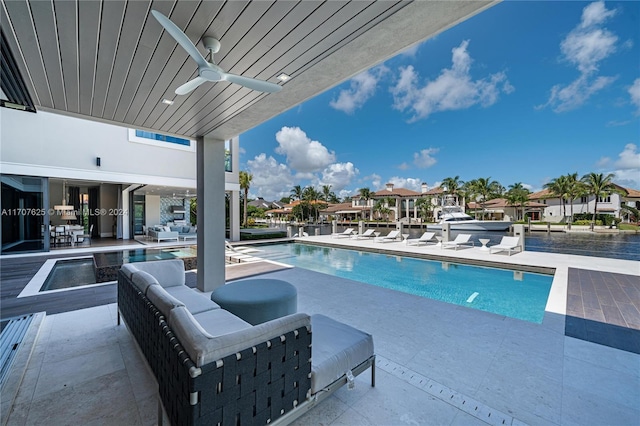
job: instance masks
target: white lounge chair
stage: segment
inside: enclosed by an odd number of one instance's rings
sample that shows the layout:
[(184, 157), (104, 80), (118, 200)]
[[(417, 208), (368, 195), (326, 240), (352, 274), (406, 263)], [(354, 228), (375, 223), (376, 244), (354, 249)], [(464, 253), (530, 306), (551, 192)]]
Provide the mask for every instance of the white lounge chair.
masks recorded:
[(375, 236), (374, 232), (376, 231), (373, 229), (367, 229), (366, 231), (361, 234), (355, 234), (351, 235), (352, 240), (353, 239), (357, 239), (374, 238)]
[(355, 230), (352, 228), (348, 228), (343, 231), (344, 232), (338, 233), (332, 233), (331, 236), (333, 238), (349, 238), (353, 232)]
[(428, 231), (421, 234), (423, 235), (418, 238), (405, 240), (406, 245), (416, 245), (418, 246), (424, 244), (426, 245), (430, 243), (436, 244), (437, 242), (434, 237), (435, 237), (435, 232), (428, 232)]
[(230, 251), (242, 254), (260, 252), (261, 250), (250, 247), (244, 246), (235, 246), (231, 245), (228, 241), (225, 240), (225, 250)]
[(471, 235), (469, 234), (458, 234), (456, 238), (452, 241), (442, 242), (441, 247), (442, 249), (449, 248), (454, 248), (456, 251), (459, 247), (468, 246), (474, 246), (474, 242), (470, 241)]
[(392, 231), (390, 231), (387, 235), (383, 236), (376, 237), (374, 238), (374, 242), (383, 242), (381, 243), (395, 241), (400, 235), (400, 231), (396, 230)]
[(495, 252), (506, 251), (508, 252), (509, 256), (514, 252), (521, 252), (522, 248), (520, 245), (520, 237), (503, 236), (499, 244), (489, 247), (490, 251), (490, 254)]

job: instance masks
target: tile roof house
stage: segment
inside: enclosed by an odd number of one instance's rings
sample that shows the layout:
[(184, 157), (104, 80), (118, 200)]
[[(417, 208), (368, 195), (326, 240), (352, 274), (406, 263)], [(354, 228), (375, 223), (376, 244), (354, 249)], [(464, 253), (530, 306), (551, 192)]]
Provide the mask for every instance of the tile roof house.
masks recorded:
[[(542, 220), (553, 222), (563, 222), (566, 210), (566, 216), (570, 216), (572, 210), (574, 215), (584, 213), (593, 213), (595, 206), (595, 197), (591, 195), (579, 197), (572, 201), (565, 201), (564, 209), (560, 198), (553, 194), (549, 190), (545, 189), (529, 195), (529, 199), (533, 201), (537, 201), (545, 205)], [(614, 185), (619, 192), (615, 192), (606, 197), (600, 197), (597, 206), (597, 213), (611, 215), (624, 221), (629, 221), (632, 216), (624, 212), (623, 206), (629, 206), (637, 209), (640, 205), (640, 191), (630, 188), (626, 188), (614, 183)]]

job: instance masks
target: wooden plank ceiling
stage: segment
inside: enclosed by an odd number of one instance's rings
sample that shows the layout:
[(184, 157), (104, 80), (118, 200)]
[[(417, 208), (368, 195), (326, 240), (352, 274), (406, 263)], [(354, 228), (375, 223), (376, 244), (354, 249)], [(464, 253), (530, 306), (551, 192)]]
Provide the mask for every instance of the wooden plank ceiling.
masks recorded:
[[(195, 137), (211, 133), (223, 137), (231, 137), (289, 108), (382, 60), (404, 47), (421, 40), (487, 7), (494, 2), (443, 2), (377, 1), (247, 1), (175, 0), (171, 1), (1, 0), (0, 17), (3, 35), (37, 109), (48, 110), (173, 134)], [(173, 90), (197, 75), (197, 65), (149, 13), (153, 9), (165, 14), (187, 35), (205, 57), (208, 53), (202, 44), (202, 36), (214, 36), (220, 40), (221, 48), (214, 60), (227, 72), (270, 81), (285, 86), (278, 94), (265, 94), (225, 82), (206, 83), (186, 96), (176, 96)], [(327, 60), (357, 40), (357, 49), (367, 48), (371, 51), (355, 62), (341, 61), (339, 70), (334, 70), (337, 55), (332, 62)], [(391, 25), (406, 25), (406, 19), (421, 19), (413, 37), (389, 32)], [(416, 6), (430, 19), (411, 17), (415, 11)], [(293, 78), (284, 84), (276, 78), (283, 72)], [(382, 24), (404, 10), (404, 18)], [(381, 37), (400, 37), (386, 44), (380, 42)], [(244, 113), (251, 106), (258, 106), (255, 114)], [(171, 107), (161, 103), (163, 99), (173, 100)], [(373, 43), (382, 44), (379, 53)]]

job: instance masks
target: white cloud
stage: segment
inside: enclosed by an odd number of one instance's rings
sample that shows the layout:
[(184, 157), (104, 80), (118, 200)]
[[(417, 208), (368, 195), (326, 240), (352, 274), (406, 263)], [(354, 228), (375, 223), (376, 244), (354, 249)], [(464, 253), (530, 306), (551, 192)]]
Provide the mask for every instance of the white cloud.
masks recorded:
[(604, 1), (598, 1), (590, 4), (583, 9), (583, 12), (580, 27), (586, 28), (603, 23), (606, 19), (615, 15), (616, 11), (614, 10), (607, 10), (604, 4)]
[(438, 161), (432, 156), (440, 150), (437, 148), (427, 148), (429, 149), (424, 149), (417, 153), (414, 153), (414, 164), (419, 168), (427, 168), (433, 166)]
[(382, 178), (381, 176), (374, 173), (373, 175), (367, 176), (363, 178), (363, 181), (369, 181), (371, 182), (371, 186), (374, 190), (381, 189), (382, 187)]
[(397, 166), (401, 170), (407, 170), (411, 167), (408, 163), (404, 162)]
[(637, 145), (630, 143), (625, 146), (623, 151), (618, 154), (618, 160), (614, 164), (615, 167), (619, 169), (634, 169), (640, 171), (640, 154), (637, 150)]
[(278, 200), (285, 196), (289, 196), (291, 188), (294, 186), (294, 179), (287, 165), (278, 163), (272, 156), (267, 157), (265, 153), (261, 153), (252, 160), (247, 161), (248, 170), (253, 176), (250, 188), (250, 197), (261, 196), (268, 200)]
[(572, 110), (584, 104), (593, 94), (611, 84), (617, 77), (610, 77), (600, 76), (595, 78), (582, 74), (574, 81), (567, 86), (557, 85), (553, 86), (551, 90), (551, 94), (548, 102), (543, 107), (550, 105), (554, 105), (554, 112), (562, 112)]
[(609, 157), (602, 157), (597, 163), (597, 167), (607, 173), (613, 173), (615, 176), (614, 181), (619, 185), (636, 189), (640, 188), (640, 153), (637, 146), (632, 143), (628, 143), (618, 155), (618, 159), (614, 161)]
[(414, 121), (428, 117), (432, 113), (450, 110), (465, 109), (477, 104), (486, 107), (494, 104), (498, 99), (500, 92), (510, 93), (514, 91), (514, 87), (507, 80), (506, 73), (500, 72), (490, 75), (486, 79), (472, 80), (470, 73), (472, 59), (467, 51), (469, 40), (465, 40), (460, 45), (452, 50), (452, 66), (442, 70), (440, 74), (435, 80), (427, 82), (424, 86), (420, 87), (418, 83), (418, 74), (411, 65), (400, 69), (400, 74), (395, 86), (390, 89), (394, 97), (394, 108), (401, 111), (409, 110), (413, 112), (413, 116), (410, 121)]
[(350, 80), (350, 85), (349, 89), (345, 89), (340, 91), (338, 98), (331, 101), (330, 106), (335, 109), (342, 111), (348, 114), (353, 114), (358, 109), (362, 107), (375, 93), (378, 83), (384, 74), (388, 73), (388, 68), (382, 65), (361, 73), (357, 75)]
[(335, 162), (335, 153), (329, 150), (319, 142), (311, 140), (304, 131), (297, 127), (284, 127), (276, 133), (276, 139), (279, 144), (275, 151), (279, 154), (286, 156), (287, 165), (296, 171), (303, 174), (321, 170), (330, 164)]
[(318, 182), (318, 186), (327, 185), (331, 185), (334, 192), (343, 190), (346, 186), (350, 185), (353, 179), (358, 175), (359, 171), (350, 161), (345, 163), (336, 163), (330, 165), (323, 170), (322, 175)]
[(418, 42), (420, 43), (416, 43), (411, 46), (400, 52), (400, 55), (408, 57), (415, 57), (418, 51), (422, 44), (422, 42)]
[(565, 38), (561, 43), (560, 47), (564, 59), (575, 65), (580, 73), (577, 79), (567, 85), (559, 84), (553, 86), (548, 102), (536, 108), (552, 107), (555, 112), (561, 112), (574, 109), (582, 105), (594, 94), (611, 84), (617, 78), (609, 76), (598, 76), (599, 64), (617, 50), (618, 37), (610, 31), (603, 27), (605, 21), (615, 15), (616, 10), (607, 10), (603, 1), (588, 4), (583, 10), (581, 21)]
[(636, 115), (640, 115), (640, 78), (637, 78), (632, 85), (628, 90), (628, 92), (631, 98), (631, 103), (637, 107)]
[(416, 178), (405, 178), (394, 176), (389, 179), (388, 182), (393, 184), (395, 188), (403, 188), (419, 192), (421, 191), (421, 185), (423, 180)]

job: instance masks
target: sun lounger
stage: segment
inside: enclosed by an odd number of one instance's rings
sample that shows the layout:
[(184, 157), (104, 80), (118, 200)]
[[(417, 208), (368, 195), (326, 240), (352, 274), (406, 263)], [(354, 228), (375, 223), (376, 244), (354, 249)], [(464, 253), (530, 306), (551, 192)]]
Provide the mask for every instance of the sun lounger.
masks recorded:
[(382, 243), (396, 241), (396, 240), (400, 235), (400, 231), (397, 230), (391, 231), (385, 236), (374, 237), (374, 242), (380, 242)]
[(261, 250), (250, 247), (244, 246), (235, 246), (231, 245), (228, 241), (225, 240), (225, 249), (231, 251), (244, 254), (251, 253), (260, 252)]
[(442, 249), (449, 248), (453, 248), (456, 250), (461, 247), (466, 246), (473, 246), (475, 242), (471, 241), (470, 242), (471, 234), (458, 234), (456, 238), (452, 241), (442, 242), (441, 247)]
[(376, 231), (373, 229), (367, 229), (366, 231), (361, 234), (355, 234), (351, 235), (351, 238), (360, 240), (358, 239), (374, 238), (375, 236), (374, 232)]
[(490, 254), (496, 252), (507, 251), (509, 256), (514, 252), (521, 252), (522, 248), (519, 242), (520, 242), (519, 237), (514, 237), (504, 236), (498, 245), (490, 246)]
[(353, 232), (355, 230), (352, 228), (347, 228), (347, 229), (340, 233), (332, 233), (331, 236), (333, 238), (349, 238)]
[(418, 245), (426, 244), (424, 245), (431, 243), (436, 244), (437, 242), (434, 237), (435, 237), (435, 233), (433, 232), (424, 232), (422, 236), (418, 238), (414, 239), (409, 239), (405, 240), (406, 245), (415, 245), (420, 246)]

